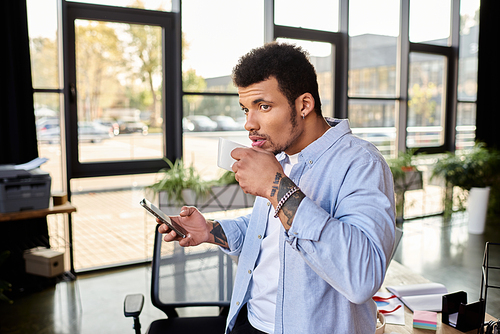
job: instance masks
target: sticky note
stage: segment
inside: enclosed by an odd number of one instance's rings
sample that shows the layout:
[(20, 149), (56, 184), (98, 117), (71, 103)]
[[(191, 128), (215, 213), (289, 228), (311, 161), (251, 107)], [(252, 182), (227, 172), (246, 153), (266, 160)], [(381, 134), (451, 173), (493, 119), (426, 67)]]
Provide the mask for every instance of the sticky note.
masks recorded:
[(432, 330), (436, 330), (437, 328), (437, 313), (435, 312), (425, 311), (421, 311), (415, 310), (413, 316), (413, 327), (416, 328)]

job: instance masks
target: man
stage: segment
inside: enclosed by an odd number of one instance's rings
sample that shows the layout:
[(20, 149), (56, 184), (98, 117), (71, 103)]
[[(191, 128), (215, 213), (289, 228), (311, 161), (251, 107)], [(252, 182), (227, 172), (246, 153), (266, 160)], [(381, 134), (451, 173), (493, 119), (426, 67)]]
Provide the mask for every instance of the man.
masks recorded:
[(231, 152), (236, 161), (232, 168), (244, 192), (258, 196), (250, 215), (233, 219), (208, 221), (194, 207), (184, 207), (179, 216), (172, 218), (189, 232), (185, 239), (180, 239), (164, 225), (159, 227), (166, 241), (178, 240), (181, 246), (191, 246), (206, 242), (217, 244), (228, 254), (239, 256), (238, 267), (227, 324), (226, 333), (374, 333), (376, 325), (376, 304), (370, 299), (382, 284), (394, 241), (394, 199), (392, 175), (383, 157), (373, 145), (352, 135), (347, 120), (324, 119), (322, 115), (315, 70), (301, 48), (286, 44), (270, 43), (245, 55), (233, 70), (233, 80), (238, 89), (240, 105), (247, 118), (245, 127), (252, 142), (252, 148), (238, 148)]

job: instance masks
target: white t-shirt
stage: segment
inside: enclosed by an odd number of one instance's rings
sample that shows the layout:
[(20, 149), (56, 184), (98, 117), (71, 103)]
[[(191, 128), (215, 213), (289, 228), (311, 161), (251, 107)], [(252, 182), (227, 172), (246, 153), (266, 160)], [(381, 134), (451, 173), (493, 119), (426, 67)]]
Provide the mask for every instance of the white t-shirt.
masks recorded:
[[(274, 218), (274, 209), (271, 208), (269, 215), (266, 231), (261, 246), (259, 256), (256, 266), (254, 270), (250, 287), (250, 298), (247, 304), (248, 310), (248, 320), (253, 327), (267, 333), (273, 333), (274, 329), (276, 302), (280, 263), (279, 262), (279, 235), (282, 225), (279, 218)], [(287, 158), (283, 166), (285, 175), (289, 175), (292, 168), (298, 161), (298, 153)]]

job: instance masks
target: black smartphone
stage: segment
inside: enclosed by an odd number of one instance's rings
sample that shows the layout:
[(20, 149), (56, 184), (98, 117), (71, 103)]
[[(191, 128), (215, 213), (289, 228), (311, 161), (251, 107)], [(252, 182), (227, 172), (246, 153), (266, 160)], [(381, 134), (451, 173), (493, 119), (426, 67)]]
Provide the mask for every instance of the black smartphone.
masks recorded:
[(166, 224), (169, 228), (175, 231), (177, 235), (183, 237), (181, 238), (185, 238), (187, 233), (183, 228), (174, 222), (164, 213), (158, 208), (145, 198), (140, 201), (141, 206), (142, 206), (151, 214), (155, 217), (159, 219), (162, 223)]

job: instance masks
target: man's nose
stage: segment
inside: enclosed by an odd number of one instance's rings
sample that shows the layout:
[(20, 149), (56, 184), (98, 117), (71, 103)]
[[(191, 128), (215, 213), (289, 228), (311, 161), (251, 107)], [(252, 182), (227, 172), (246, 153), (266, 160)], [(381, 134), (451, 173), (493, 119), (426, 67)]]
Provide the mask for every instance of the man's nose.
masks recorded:
[(249, 111), (246, 116), (247, 117), (246, 120), (245, 126), (244, 126), (247, 131), (253, 131), (258, 130), (258, 125), (257, 116), (254, 112), (250, 111)]

